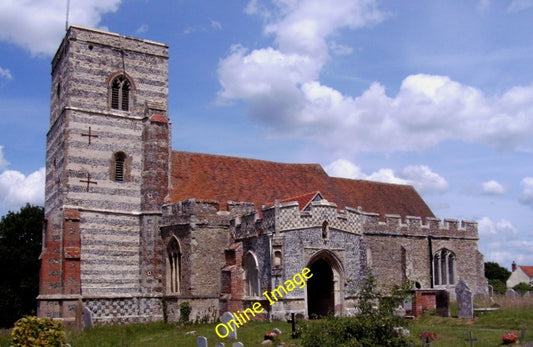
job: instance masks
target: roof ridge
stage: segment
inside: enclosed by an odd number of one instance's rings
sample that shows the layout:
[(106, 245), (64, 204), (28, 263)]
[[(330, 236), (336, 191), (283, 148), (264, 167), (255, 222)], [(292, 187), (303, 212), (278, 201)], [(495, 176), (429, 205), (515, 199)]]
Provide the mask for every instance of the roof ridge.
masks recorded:
[(281, 162), (277, 161), (260, 159), (256, 158), (241, 157), (233, 155), (216, 154), (196, 152), (188, 151), (184, 151), (172, 150), (173, 153), (180, 154), (178, 153), (210, 157), (217, 157), (222, 159), (225, 158), (229, 158), (250, 161), (256, 161), (260, 162), (277, 164), (284, 165), (290, 165), (313, 166), (317, 166), (321, 168), (327, 174), (323, 167), (320, 163), (308, 163), (286, 162)]

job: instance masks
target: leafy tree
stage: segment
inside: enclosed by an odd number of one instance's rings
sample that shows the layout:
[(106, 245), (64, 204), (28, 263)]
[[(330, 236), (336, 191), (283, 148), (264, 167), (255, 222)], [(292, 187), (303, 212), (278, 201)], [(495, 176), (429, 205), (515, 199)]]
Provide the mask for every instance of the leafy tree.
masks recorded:
[(41, 251), (42, 229), (44, 214), (43, 208), (28, 204), (17, 213), (10, 212), (0, 220), (0, 294), (0, 327), (12, 327), (15, 321), (25, 315), (34, 313), (36, 309), (36, 298), (38, 294), (40, 263), (38, 259)]
[(489, 280), (499, 280), (505, 283), (512, 273), (507, 269), (494, 262), (487, 262), (483, 265), (485, 265), (485, 277)]
[(493, 287), (494, 293), (502, 295), (507, 291), (506, 283), (507, 279), (511, 276), (511, 272), (507, 269), (494, 262), (485, 262), (485, 276), (488, 280), (489, 284)]
[(522, 295), (529, 291), (533, 291), (533, 286), (523, 282), (521, 282), (513, 287), (514, 290), (518, 292)]

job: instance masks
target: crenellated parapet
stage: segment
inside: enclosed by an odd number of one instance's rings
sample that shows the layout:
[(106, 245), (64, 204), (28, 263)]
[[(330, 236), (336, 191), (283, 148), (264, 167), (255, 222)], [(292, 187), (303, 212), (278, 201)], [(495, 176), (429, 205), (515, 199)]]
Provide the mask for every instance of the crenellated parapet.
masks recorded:
[(309, 210), (301, 211), (298, 202), (277, 203), (272, 206), (263, 208), (263, 216), (262, 227), (265, 231), (272, 232), (281, 232), (299, 229), (321, 228), (326, 221), (328, 228), (356, 234), (362, 234), (362, 216), (360, 211), (347, 207), (343, 210), (338, 211), (337, 204), (324, 200), (310, 203)]
[(477, 222), (471, 221), (461, 221), (454, 219), (442, 219), (428, 217), (424, 219), (420, 217), (411, 216), (407, 216), (402, 220), (401, 216), (388, 214), (383, 216), (375, 213), (363, 212), (363, 226), (366, 234), (398, 235), (419, 237), (452, 238), (477, 239), (479, 238), (477, 226)]
[(218, 201), (194, 199), (188, 199), (176, 203), (163, 205), (162, 210), (162, 226), (177, 225), (190, 224), (194, 226), (197, 225), (216, 225), (225, 224), (229, 225), (230, 215), (228, 211), (220, 211)]

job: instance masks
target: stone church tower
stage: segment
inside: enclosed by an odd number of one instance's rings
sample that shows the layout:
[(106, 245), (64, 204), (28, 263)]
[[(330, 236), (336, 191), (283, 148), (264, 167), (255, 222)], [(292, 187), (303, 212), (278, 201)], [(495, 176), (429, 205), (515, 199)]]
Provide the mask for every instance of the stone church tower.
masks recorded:
[(70, 27), (52, 62), (51, 110), (46, 153), (45, 236), (41, 258), (41, 278), (38, 310), (40, 316), (61, 317), (67, 322), (77, 320), (81, 312), (81, 298), (85, 306), (104, 314), (112, 310), (128, 320), (161, 320), (162, 316), (159, 297), (162, 290), (161, 258), (162, 254), (158, 240), (158, 218), (169, 187), (170, 127), (167, 115), (168, 79), (168, 47), (162, 44), (79, 27)]

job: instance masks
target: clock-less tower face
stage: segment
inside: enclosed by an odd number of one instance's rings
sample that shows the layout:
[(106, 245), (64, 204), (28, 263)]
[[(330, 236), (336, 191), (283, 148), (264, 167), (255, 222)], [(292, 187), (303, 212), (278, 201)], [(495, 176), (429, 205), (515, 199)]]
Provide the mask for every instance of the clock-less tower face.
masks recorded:
[[(65, 302), (71, 299), (51, 300), (49, 295), (87, 295), (98, 296), (111, 294), (134, 296), (142, 292), (141, 288), (147, 282), (156, 287), (163, 285), (155, 278), (160, 272), (155, 254), (157, 246), (152, 238), (146, 239), (145, 235), (153, 235), (156, 224), (146, 221), (146, 210), (151, 214), (157, 212), (168, 191), (168, 165), (170, 153), (170, 124), (167, 117), (168, 91), (168, 47), (163, 44), (80, 27), (70, 27), (52, 62), (52, 73), (50, 127), (47, 135), (45, 213), (47, 223), (42, 261), (40, 310), (52, 316), (65, 317), (69, 315)], [(144, 261), (147, 257), (155, 258), (155, 264)], [(146, 278), (145, 273), (150, 273), (153, 278)]]

